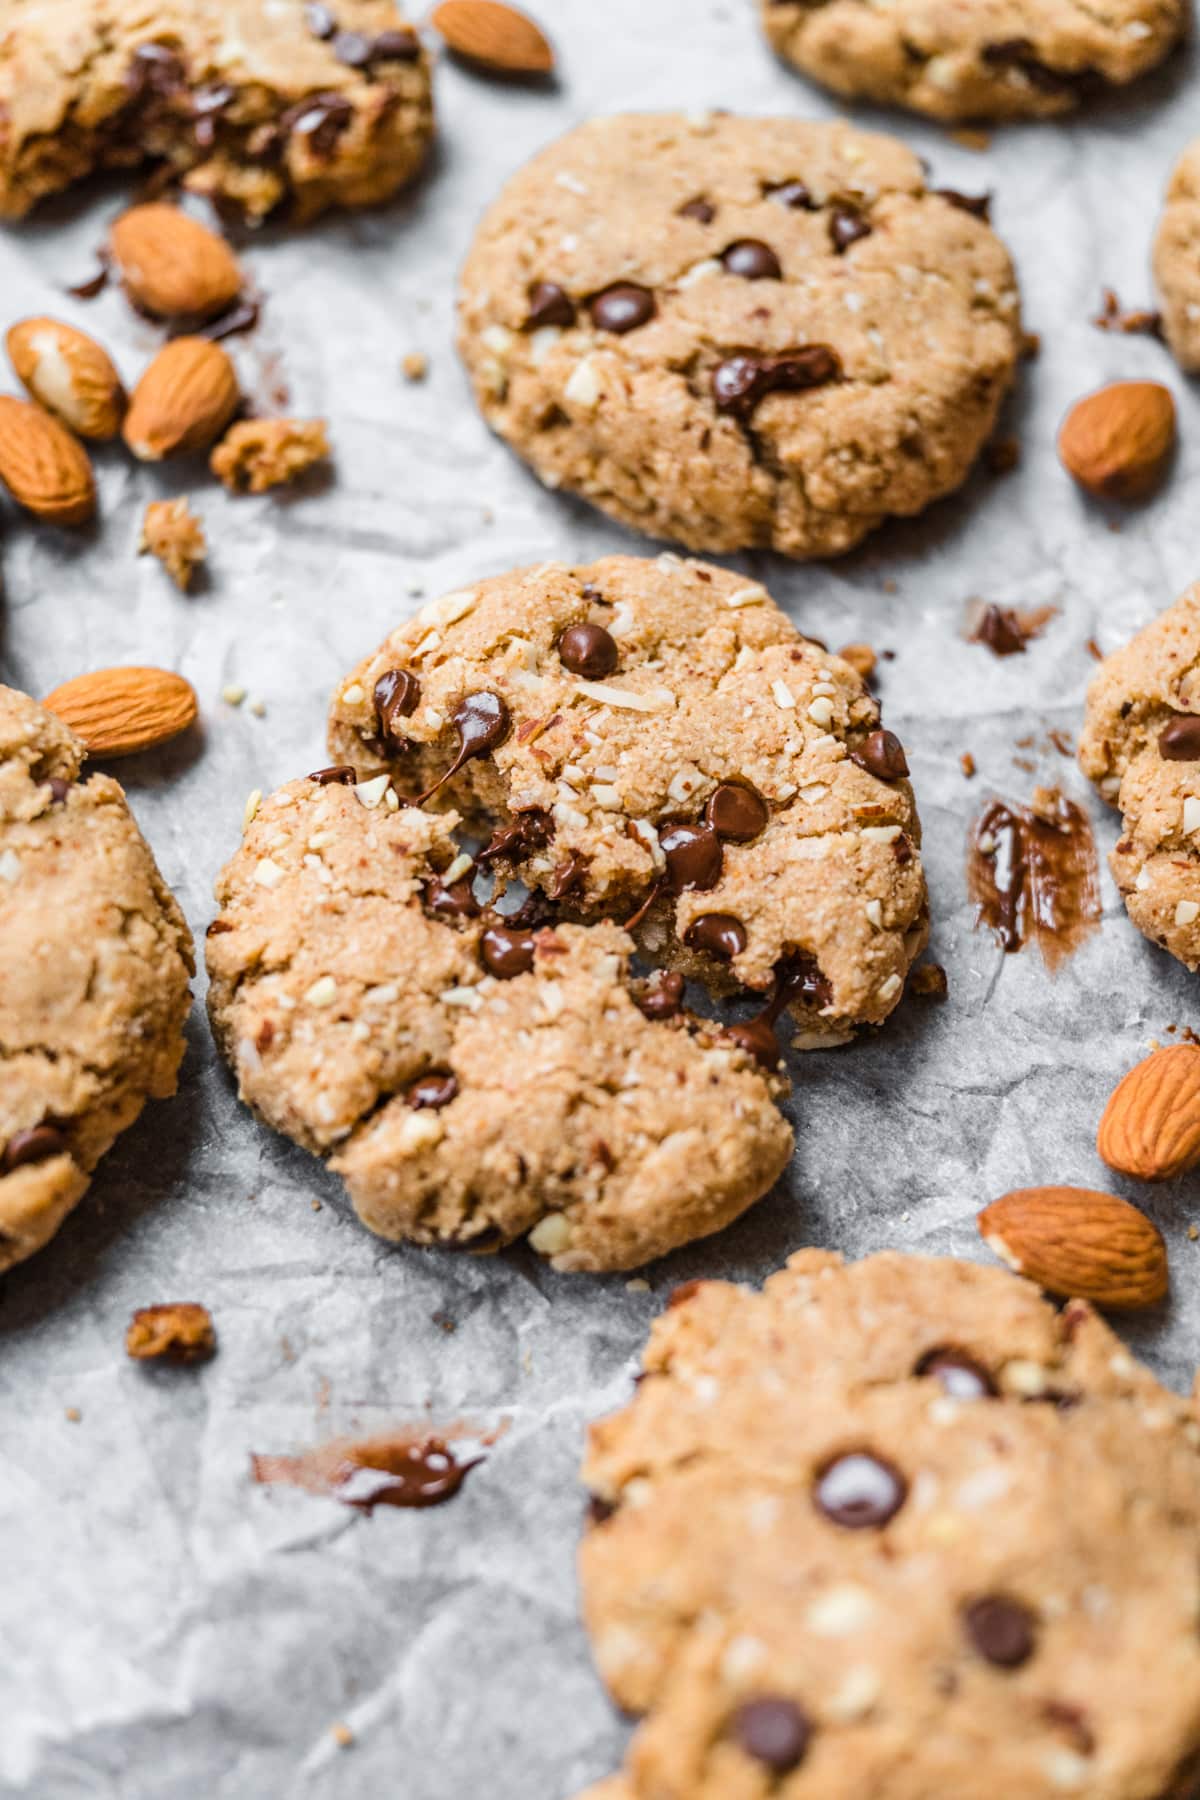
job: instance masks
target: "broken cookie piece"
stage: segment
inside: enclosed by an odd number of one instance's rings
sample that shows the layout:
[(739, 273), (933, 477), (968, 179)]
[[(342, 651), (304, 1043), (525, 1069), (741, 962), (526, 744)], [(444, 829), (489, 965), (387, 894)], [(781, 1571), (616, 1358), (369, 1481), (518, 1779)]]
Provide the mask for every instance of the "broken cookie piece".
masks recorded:
[(331, 454), (324, 420), (252, 419), (234, 424), (213, 452), (210, 461), (211, 470), (231, 492), (258, 494), (293, 481)]
[(189, 1364), (209, 1359), (216, 1352), (216, 1338), (211, 1316), (203, 1304), (178, 1302), (152, 1306), (135, 1311), (126, 1332), (125, 1345), (127, 1355), (134, 1360)]
[(195, 568), (206, 559), (207, 552), (206, 538), (200, 520), (190, 510), (186, 496), (150, 503), (146, 509), (138, 548), (140, 554), (150, 553), (161, 563), (181, 591), (188, 591)]

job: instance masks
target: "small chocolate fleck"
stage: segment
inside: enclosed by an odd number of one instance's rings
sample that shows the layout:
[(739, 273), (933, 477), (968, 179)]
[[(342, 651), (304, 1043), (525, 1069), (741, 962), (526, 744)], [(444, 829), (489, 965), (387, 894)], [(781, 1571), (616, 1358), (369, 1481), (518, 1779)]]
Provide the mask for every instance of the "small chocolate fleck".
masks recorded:
[(949, 204), (984, 221), (990, 221), (992, 196), (990, 192), (979, 195), (970, 195), (951, 188), (936, 188), (930, 192), (943, 199)]
[(678, 893), (690, 887), (703, 891), (715, 886), (722, 872), (723, 856), (720, 840), (710, 825), (677, 824), (660, 831), (659, 841), (666, 861), (666, 876), (672, 891)]
[(565, 629), (558, 640), (558, 654), (564, 666), (573, 673), (592, 681), (602, 680), (613, 673), (617, 666), (619, 654), (617, 643), (606, 629), (595, 624), (576, 624)]
[(714, 368), (711, 380), (714, 401), (718, 411), (747, 419), (767, 393), (779, 391), (800, 392), (826, 385), (841, 377), (841, 364), (835, 351), (827, 345), (815, 344), (782, 355), (766, 356), (750, 352), (740, 352), (725, 359)]
[(457, 1079), (453, 1073), (442, 1071), (434, 1071), (426, 1074), (410, 1085), (405, 1096), (408, 1105), (415, 1110), (439, 1110), (449, 1104), (456, 1096), (459, 1090)]
[(950, 1347), (939, 1346), (925, 1354), (917, 1364), (914, 1372), (917, 1376), (934, 1378), (946, 1394), (956, 1399), (969, 1400), (995, 1396), (997, 1389), (988, 1371), (977, 1361), (966, 1353)]
[(1026, 653), (1026, 635), (1015, 611), (995, 604), (989, 604), (984, 610), (972, 635), (972, 640), (983, 644), (999, 657)]
[(835, 208), (830, 217), (830, 236), (837, 254), (843, 254), (856, 242), (870, 235), (873, 228), (858, 210), (844, 205)]
[(764, 1696), (743, 1702), (734, 1714), (733, 1727), (737, 1742), (746, 1754), (776, 1774), (785, 1774), (796, 1768), (804, 1758), (812, 1733), (811, 1721), (793, 1701), (782, 1697)]
[(398, 749), (407, 748), (407, 739), (397, 725), (398, 720), (412, 715), (420, 701), (421, 689), (419, 680), (407, 670), (392, 669), (384, 672), (376, 681), (372, 692), (379, 736), (385, 746)]
[(773, 1069), (778, 1066), (781, 1054), (776, 1032), (770, 1019), (763, 1015), (753, 1019), (725, 1027), (725, 1036), (741, 1048), (763, 1067)]
[(1019, 1602), (1002, 1596), (986, 1596), (969, 1604), (964, 1611), (963, 1618), (967, 1634), (975, 1648), (987, 1661), (998, 1667), (1015, 1668), (1026, 1662), (1033, 1653), (1036, 1642), (1036, 1626), (1033, 1614)]
[(766, 827), (769, 817), (767, 804), (760, 794), (748, 784), (733, 782), (722, 782), (715, 788), (706, 805), (704, 819), (722, 840), (738, 843), (747, 843), (758, 837)]
[(815, 210), (815, 202), (811, 191), (801, 180), (792, 180), (766, 189), (765, 197), (779, 204), (798, 210)]
[(1173, 718), (1159, 733), (1158, 744), (1160, 755), (1164, 760), (1192, 762), (1200, 759), (1200, 715), (1180, 714)]
[(617, 282), (596, 295), (588, 303), (593, 323), (598, 329), (617, 334), (624, 334), (643, 325), (656, 315), (656, 303), (653, 292), (635, 283)]
[(332, 785), (352, 785), (358, 780), (358, 772), (350, 765), (333, 765), (311, 772), (306, 778), (319, 786)]
[(678, 210), (678, 216), (691, 219), (702, 224), (712, 223), (716, 216), (716, 208), (712, 203), (703, 197), (699, 197), (682, 205)]
[(494, 925), (485, 930), (480, 941), (481, 958), (488, 971), (499, 979), (506, 980), (512, 979), (533, 969), (535, 949), (533, 932), (513, 929), (505, 925)]
[(10, 1137), (0, 1158), (0, 1172), (8, 1173), (20, 1167), (40, 1163), (67, 1151), (67, 1141), (63, 1131), (47, 1122), (19, 1131)]
[(907, 1496), (907, 1482), (892, 1464), (867, 1451), (854, 1451), (837, 1456), (818, 1472), (814, 1495), (818, 1510), (834, 1524), (853, 1530), (883, 1527), (899, 1511)]
[(575, 308), (566, 291), (556, 283), (548, 281), (540, 281), (531, 285), (528, 291), (528, 310), (524, 329), (531, 330), (549, 326), (568, 328), (575, 323)]
[(776, 254), (766, 243), (756, 239), (742, 239), (732, 243), (722, 252), (720, 260), (727, 272), (748, 280), (782, 279), (782, 267)]
[(889, 729), (881, 728), (870, 733), (857, 748), (850, 753), (850, 760), (878, 779), (891, 783), (908, 776), (909, 770), (902, 743)]
[(684, 942), (691, 948), (706, 953), (724, 961), (730, 961), (743, 952), (747, 942), (747, 934), (741, 921), (731, 914), (720, 912), (697, 916), (684, 932)]
[(677, 1016), (681, 1009), (685, 985), (683, 976), (677, 972), (661, 973), (657, 981), (650, 983), (635, 995), (635, 1002), (644, 1016), (653, 1021), (663, 1021)]

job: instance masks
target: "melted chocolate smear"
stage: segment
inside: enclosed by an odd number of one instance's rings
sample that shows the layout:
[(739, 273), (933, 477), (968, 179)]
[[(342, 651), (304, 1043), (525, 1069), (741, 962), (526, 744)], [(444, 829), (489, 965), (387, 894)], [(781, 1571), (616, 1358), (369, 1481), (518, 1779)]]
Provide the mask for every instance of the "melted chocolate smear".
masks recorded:
[(723, 864), (723, 854), (720, 839), (711, 825), (678, 824), (661, 831), (659, 839), (666, 863), (666, 881), (673, 892), (680, 893), (687, 889), (708, 890), (715, 886), (720, 878)]
[(586, 856), (576, 851), (572, 851), (554, 868), (547, 891), (550, 898), (557, 901), (581, 886), (588, 865)]
[(331, 785), (354, 785), (358, 778), (357, 771), (351, 765), (332, 765), (309, 773), (306, 779), (320, 786)]
[(1100, 913), (1097, 855), (1089, 820), (1079, 807), (1055, 789), (1041, 789), (1037, 793), (1038, 811), (997, 799), (989, 804), (976, 824), (968, 846), (967, 889), (977, 908), (976, 923), (990, 927), (1007, 954), (1017, 952), (1029, 941), (1034, 941), (1051, 973), (1099, 927)]
[(65, 289), (68, 294), (81, 300), (90, 300), (97, 297), (105, 288), (110, 277), (110, 269), (107, 253), (100, 250), (97, 254), (98, 267), (96, 273), (79, 283), (70, 285)]
[(677, 972), (661, 973), (657, 981), (652, 982), (634, 996), (636, 1004), (645, 1017), (653, 1021), (663, 1021), (677, 1016), (681, 1010), (685, 985), (683, 976)]
[(261, 302), (243, 295), (231, 307), (214, 319), (200, 321), (181, 319), (173, 322), (168, 331), (168, 337), (199, 336), (215, 342), (253, 330), (259, 323), (261, 315)]
[(553, 820), (545, 810), (537, 807), (514, 815), (505, 825), (498, 827), (489, 841), (476, 855), (476, 862), (485, 865), (495, 860), (517, 861), (548, 844), (554, 832)]
[(1028, 641), (1038, 637), (1057, 609), (1046, 607), (1023, 610), (1006, 608), (989, 603), (980, 614), (971, 631), (969, 641), (983, 644), (999, 658), (1025, 653)]
[(377, 1505), (406, 1508), (423, 1508), (446, 1502), (460, 1490), (468, 1472), (483, 1460), (480, 1455), (461, 1462), (444, 1439), (433, 1436), (384, 1438), (319, 1446), (298, 1456), (251, 1455), (253, 1480), (261, 1484), (296, 1486), (312, 1494), (328, 1497), (369, 1515)]
[(470, 760), (497, 747), (509, 733), (511, 720), (507, 703), (498, 695), (485, 689), (465, 696), (451, 716), (459, 738), (459, 751), (452, 764), (434, 784), (412, 804), (420, 806), (426, 802)]
[(819, 1009), (831, 1005), (833, 997), (832, 986), (815, 957), (805, 952), (796, 952), (777, 965), (772, 993), (762, 1011), (752, 1019), (726, 1028), (726, 1035), (763, 1066), (772, 1069), (778, 1066), (781, 1055), (775, 1028), (782, 1012), (794, 1002)]

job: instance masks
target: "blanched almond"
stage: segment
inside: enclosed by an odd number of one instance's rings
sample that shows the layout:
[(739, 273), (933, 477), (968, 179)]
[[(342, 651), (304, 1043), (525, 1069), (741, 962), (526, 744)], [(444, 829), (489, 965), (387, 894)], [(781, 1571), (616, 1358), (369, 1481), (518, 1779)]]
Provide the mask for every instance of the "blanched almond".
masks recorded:
[(134, 391), (122, 432), (127, 446), (140, 460), (153, 461), (206, 449), (221, 435), (240, 402), (237, 380), (232, 362), (220, 345), (200, 337), (180, 337), (166, 344), (149, 365)]
[(96, 341), (71, 326), (45, 316), (20, 321), (9, 329), (6, 344), (14, 370), (33, 398), (82, 438), (109, 440), (118, 433), (125, 403), (121, 381), (108, 354)]

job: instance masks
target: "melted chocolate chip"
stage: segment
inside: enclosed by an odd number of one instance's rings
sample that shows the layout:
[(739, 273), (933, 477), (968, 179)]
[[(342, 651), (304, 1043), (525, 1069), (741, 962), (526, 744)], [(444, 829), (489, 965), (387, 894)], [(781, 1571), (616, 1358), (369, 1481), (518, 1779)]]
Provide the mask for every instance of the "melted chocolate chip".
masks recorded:
[(889, 730), (881, 728), (870, 733), (857, 748), (850, 753), (850, 759), (869, 773), (882, 781), (895, 782), (907, 776), (909, 769), (901, 741)]
[(666, 862), (666, 876), (672, 891), (678, 893), (689, 888), (705, 891), (715, 886), (720, 877), (723, 864), (723, 855), (719, 837), (710, 825), (672, 825), (660, 832), (659, 840)]
[(656, 303), (653, 292), (635, 283), (618, 282), (593, 297), (588, 304), (593, 323), (598, 329), (617, 334), (624, 334), (643, 325), (656, 315)]
[(370, 1440), (359, 1445), (324, 1445), (298, 1457), (254, 1455), (251, 1460), (254, 1479), (261, 1483), (285, 1483), (336, 1499), (353, 1508), (369, 1512), (378, 1505), (419, 1509), (444, 1502), (456, 1494), (479, 1458), (462, 1464), (443, 1440), (432, 1437), (423, 1441)]
[(725, 1036), (741, 1048), (763, 1067), (773, 1069), (779, 1065), (781, 1053), (773, 1023), (764, 1014), (756, 1018), (726, 1027)]
[(764, 241), (753, 239), (742, 239), (730, 244), (722, 253), (720, 259), (727, 272), (748, 280), (782, 279), (782, 267), (774, 251)]
[(1161, 730), (1158, 739), (1159, 752), (1162, 758), (1173, 761), (1200, 761), (1200, 715), (1179, 714)]
[(580, 886), (587, 867), (587, 858), (579, 851), (571, 851), (554, 869), (546, 891), (550, 899), (557, 901)]
[(701, 197), (686, 203), (678, 209), (678, 216), (691, 219), (702, 224), (712, 223), (716, 216), (716, 208), (710, 201)]
[(684, 932), (684, 942), (690, 947), (729, 962), (744, 951), (747, 941), (747, 934), (740, 920), (731, 914), (718, 912), (698, 916)]
[(788, 958), (778, 966), (776, 974), (776, 987), (771, 1003), (771, 1016), (776, 1017), (788, 1006), (796, 1002), (820, 1008), (828, 1007), (833, 1001), (832, 985), (821, 969), (815, 957), (799, 951)]
[(907, 1497), (907, 1483), (892, 1464), (868, 1452), (856, 1451), (837, 1456), (819, 1472), (814, 1493), (817, 1509), (834, 1524), (853, 1530), (883, 1527), (899, 1510)]
[(683, 976), (676, 972), (662, 974), (656, 983), (647, 986), (634, 998), (639, 1009), (649, 1020), (662, 1021), (677, 1016), (681, 1009), (685, 985)]
[(387, 30), (376, 35), (371, 43), (371, 65), (385, 61), (416, 61), (420, 55), (420, 44), (416, 33), (409, 29), (400, 28)]
[(992, 195), (988, 192), (980, 195), (969, 195), (950, 188), (931, 189), (931, 192), (957, 208), (985, 221), (990, 220)]
[(962, 1615), (967, 1634), (976, 1650), (991, 1664), (1005, 1668), (1015, 1668), (1027, 1661), (1036, 1647), (1036, 1626), (1033, 1614), (1020, 1603), (1002, 1596), (987, 1596), (969, 1604)]
[(184, 66), (178, 54), (167, 46), (155, 43), (145, 43), (136, 50), (126, 77), (126, 85), (132, 104), (170, 96), (187, 82)]
[(735, 1739), (745, 1754), (777, 1774), (785, 1774), (796, 1768), (805, 1757), (813, 1729), (804, 1712), (792, 1701), (783, 1697), (765, 1696), (743, 1702), (732, 1717)]
[(534, 963), (535, 947), (532, 932), (513, 929), (506, 925), (494, 925), (485, 930), (480, 941), (481, 958), (488, 971), (499, 979), (505, 980), (512, 979), (532, 969)]
[(841, 205), (832, 212), (830, 219), (830, 237), (837, 254), (843, 254), (856, 242), (872, 234), (872, 225), (855, 209)]
[(305, 6), (305, 22), (310, 33), (319, 39), (324, 40), (332, 38), (337, 28), (336, 17), (327, 5), (313, 3)]
[(570, 297), (560, 285), (549, 281), (541, 281), (531, 285), (528, 291), (528, 308), (525, 329), (531, 330), (549, 326), (568, 328), (575, 323), (575, 309)]
[(554, 828), (550, 815), (541, 808), (531, 808), (511, 817), (507, 823), (496, 830), (487, 845), (477, 853), (476, 862), (486, 864), (498, 859), (517, 861), (537, 849), (542, 848), (551, 840)]
[(797, 210), (815, 210), (815, 203), (811, 192), (805, 184), (798, 180), (792, 180), (767, 189), (764, 196), (775, 202)]
[(720, 839), (737, 843), (748, 843), (760, 835), (768, 823), (769, 815), (766, 803), (756, 790), (747, 784), (723, 782), (711, 793), (705, 809), (705, 819)]
[(0, 1171), (8, 1173), (22, 1166), (40, 1163), (65, 1152), (67, 1148), (66, 1136), (58, 1127), (43, 1122), (37, 1126), (16, 1132), (8, 1141), (0, 1158)]
[(325, 158), (332, 154), (341, 135), (352, 123), (354, 112), (351, 102), (343, 95), (334, 91), (323, 91), (308, 97), (287, 110), (280, 118), (279, 125), (284, 135), (295, 135), (305, 139), (314, 156)]
[(447, 885), (439, 880), (433, 881), (425, 890), (425, 906), (436, 916), (451, 918), (473, 918), (478, 916), (481, 910), (470, 883), (465, 879)]
[(459, 751), (451, 765), (417, 801), (418, 806), (428, 800), (470, 760), (495, 748), (507, 736), (511, 723), (509, 709), (502, 697), (486, 689), (465, 695), (450, 717), (459, 736)]
[(612, 674), (617, 666), (619, 653), (616, 641), (603, 627), (592, 624), (577, 624), (569, 627), (560, 635), (557, 648), (561, 661), (568, 670), (588, 680), (598, 681)]
[(358, 779), (357, 771), (350, 765), (333, 765), (311, 772), (306, 778), (319, 786), (332, 785), (353, 785)]
[(779, 391), (800, 392), (825, 385), (841, 377), (841, 365), (835, 351), (827, 345), (815, 344), (782, 355), (770, 356), (741, 351), (719, 363), (712, 372), (711, 385), (717, 410), (747, 419), (767, 393)]
[(449, 1104), (456, 1096), (459, 1090), (458, 1082), (453, 1073), (435, 1071), (426, 1074), (408, 1087), (405, 1097), (408, 1105), (415, 1110), (439, 1110)]
[(378, 735), (385, 747), (407, 749), (407, 740), (397, 724), (398, 720), (412, 715), (420, 701), (421, 691), (419, 680), (407, 671), (394, 669), (387, 671), (377, 679), (373, 691), (373, 699), (377, 723)]
[(988, 1371), (974, 1359), (963, 1352), (948, 1347), (937, 1347), (924, 1355), (916, 1366), (915, 1375), (935, 1379), (947, 1395), (960, 1400), (980, 1399), (996, 1395), (997, 1389)]

